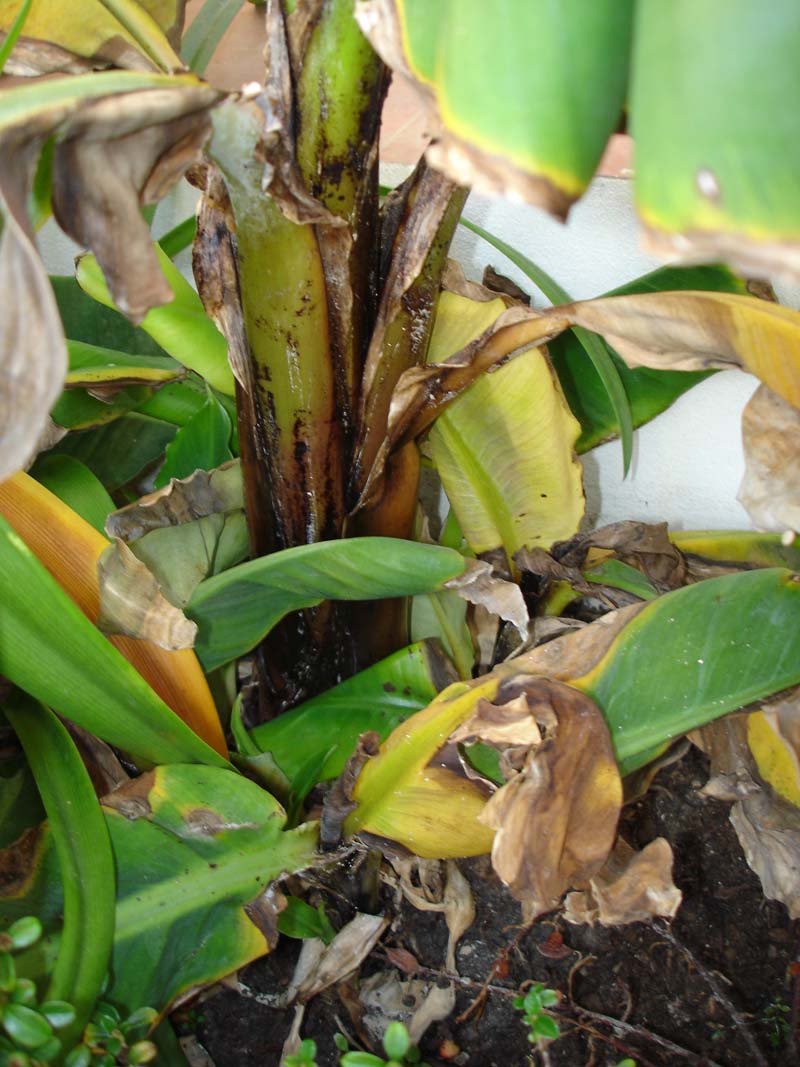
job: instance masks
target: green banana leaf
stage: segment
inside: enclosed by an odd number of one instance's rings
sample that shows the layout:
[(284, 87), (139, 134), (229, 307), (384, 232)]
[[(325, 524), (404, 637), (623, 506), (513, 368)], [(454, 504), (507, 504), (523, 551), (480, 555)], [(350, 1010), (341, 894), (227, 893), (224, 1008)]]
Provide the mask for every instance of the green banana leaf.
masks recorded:
[[(266, 953), (275, 943), (277, 914), (268, 890), (271, 882), (282, 874), (300, 870), (314, 863), (317, 824), (309, 824), (284, 832), (285, 815), (279, 804), (260, 787), (232, 771), (213, 767), (167, 766), (148, 773), (104, 800), (103, 811), (112, 845), (117, 873), (117, 898), (109, 999), (127, 1012), (148, 1003), (162, 1012), (180, 995), (197, 986), (207, 985)], [(0, 898), (0, 916), (9, 920), (33, 912), (41, 918), (47, 934), (41, 946), (18, 957), (21, 972), (39, 980), (58, 951), (62, 897), (51, 831), (43, 827), (20, 893), (8, 890)], [(0, 869), (12, 859), (7, 852), (0, 855)]]
[(291, 612), (318, 605), (324, 600), (371, 600), (406, 596), (439, 590), (447, 581), (463, 573), (467, 560), (453, 549), (390, 538), (363, 537), (305, 545), (285, 550), (244, 563), (199, 583), (185, 608), (185, 614), (199, 625), (195, 651), (207, 672), (254, 648), (281, 618)]
[(609, 559), (589, 569), (584, 571), (585, 578), (591, 582), (616, 588), (629, 592), (643, 600), (651, 600), (659, 596), (658, 591), (639, 570), (617, 559)]
[(105, 534), (105, 523), (108, 516), (116, 507), (102, 484), (88, 468), (78, 460), (68, 455), (47, 454), (39, 457), (29, 473), (101, 533)]
[(244, 0), (205, 0), (203, 6), (195, 16), (190, 26), (184, 35), (181, 44), (181, 55), (188, 68), (202, 76), (217, 46), (236, 15), (243, 5)]
[(586, 674), (570, 679), (570, 683), (590, 695), (600, 707), (608, 722), (618, 764), (623, 775), (642, 767), (673, 738), (738, 708), (800, 683), (800, 577), (787, 570), (770, 568), (712, 579), (679, 589), (650, 602), (617, 636), (606, 653)]
[(118, 388), (124, 385), (135, 385), (168, 382), (182, 375), (183, 371), (179, 364), (168, 357), (125, 353), (79, 341), (67, 340), (69, 367), (64, 384), (70, 387), (84, 387), (96, 389), (102, 386), (111, 386)]
[[(212, 387), (229, 396), (235, 394), (234, 379), (228, 363), (227, 344), (223, 336), (206, 314), (199, 296), (159, 245), (154, 245), (158, 264), (175, 296), (171, 303), (151, 309), (141, 322), (141, 328), (178, 362), (201, 375)], [(107, 308), (114, 308), (114, 303), (95, 256), (85, 255), (79, 259), (76, 271), (77, 282), (85, 293)]]
[(156, 463), (178, 431), (174, 424), (133, 412), (129, 412), (102, 426), (68, 434), (51, 450), (49, 454), (68, 455), (81, 461), (111, 493), (130, 482), (146, 468)]
[(227, 412), (215, 397), (209, 392), (206, 401), (197, 413), (180, 429), (166, 448), (165, 461), (154, 482), (154, 488), (159, 489), (168, 483), (171, 478), (186, 478), (197, 470), (213, 470), (232, 458), (230, 447), (232, 424)]
[[(581, 345), (572, 330), (547, 343), (551, 358), (570, 406), (581, 424), (581, 433), (576, 448), (582, 453), (619, 434), (619, 423), (604, 386), (593, 366), (587, 361)], [(630, 404), (633, 426), (638, 428), (668, 408), (678, 397), (714, 372), (680, 371), (658, 371), (645, 368), (630, 369), (611, 348), (611, 358), (618, 372)], [(724, 266), (674, 267), (661, 268), (611, 291), (608, 296), (672, 290), (704, 290), (748, 294), (744, 280)]]
[[(401, 50), (407, 67), (432, 95), (445, 128), (442, 153), (451, 148), (474, 173), (487, 173), (495, 188), (516, 190), (564, 215), (570, 202), (583, 192), (597, 166), (608, 138), (618, 125), (625, 97), (633, 8), (631, 0), (598, 0), (588, 6), (580, 0), (567, 0), (555, 5), (542, 0), (507, 0), (499, 6), (461, 3), (455, 0), (432, 4), (425, 0), (393, 0), (398, 33), (394, 35), (394, 55)], [(387, 17), (376, 28), (384, 34), (394, 29)], [(466, 172), (461, 179), (471, 184), (473, 175)], [(361, 25), (369, 36), (370, 29), (365, 18)]]
[(68, 339), (133, 354), (166, 357), (167, 353), (140, 327), (135, 327), (115, 309), (104, 306), (84, 293), (73, 276), (50, 276), (50, 283), (53, 289), (66, 336)]
[(410, 618), (410, 636), (413, 641), (434, 638), (441, 642), (445, 652), (456, 668), (459, 676), (466, 679), (471, 678), (476, 658), (475, 644), (467, 621), (468, 604), (452, 590), (446, 590), (438, 593), (422, 594), (412, 598)]
[(249, 731), (247, 739), (258, 753), (269, 752), (296, 792), (306, 765), (315, 761), (320, 765), (314, 782), (328, 780), (338, 776), (355, 747), (360, 733), (377, 730), (382, 740), (402, 721), (429, 703), (441, 689), (454, 680), (454, 673), (435, 642), (420, 642), (403, 649), (292, 710)]
[(664, 253), (736, 259), (759, 276), (796, 258), (800, 227), (800, 199), (797, 195), (800, 144), (794, 120), (800, 106), (797, 42), (800, 38), (800, 7), (792, 0), (776, 0), (764, 6), (738, 0), (717, 4), (696, 4), (688, 0), (638, 4), (632, 63), (631, 101), (632, 131), (636, 144), (636, 201), (652, 245)]
[(0, 674), (46, 705), (110, 743), (148, 762), (200, 762), (222, 767), (229, 765), (170, 710), (137, 672), (103, 636), (43, 567), (4, 518), (0, 518), (0, 637)]
[(59, 1036), (67, 1049), (81, 1037), (105, 981), (114, 937), (116, 876), (110, 838), (90, 777), (65, 726), (46, 708), (17, 691), (6, 700), (3, 710), (19, 738), (36, 779), (48, 817), (48, 832), (58, 859), (63, 901), (63, 923), (58, 954), (45, 999), (66, 1001), (75, 1008), (76, 1018)]

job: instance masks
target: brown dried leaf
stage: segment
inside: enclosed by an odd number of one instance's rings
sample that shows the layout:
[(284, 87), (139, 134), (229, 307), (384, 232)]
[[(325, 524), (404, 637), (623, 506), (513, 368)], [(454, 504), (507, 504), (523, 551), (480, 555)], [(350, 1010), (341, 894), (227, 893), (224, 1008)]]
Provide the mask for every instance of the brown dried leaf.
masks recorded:
[(751, 372), (792, 404), (800, 408), (800, 313), (770, 302), (753, 297), (717, 292), (668, 291), (663, 292), (610, 297), (567, 305), (557, 310), (574, 323), (601, 334), (630, 367), (644, 366), (656, 369), (687, 370), (726, 369), (740, 367)]
[(579, 570), (586, 564), (590, 549), (609, 550), (619, 560), (637, 569), (647, 577), (656, 588), (662, 591), (678, 588), (686, 584), (687, 568), (683, 556), (669, 539), (667, 523), (654, 524), (632, 521), (620, 521), (553, 546), (553, 556), (562, 566)]
[(222, 95), (200, 84), (121, 94), (87, 103), (62, 127), (53, 160), (53, 214), (64, 232), (96, 254), (116, 306), (137, 324), (151, 307), (171, 302), (173, 294), (160, 270), (148, 227), (141, 214), (140, 206), (158, 202), (198, 158), (211, 130), (208, 112)]
[(744, 851), (748, 864), (760, 879), (765, 896), (784, 902), (793, 920), (800, 916), (800, 810), (778, 797), (772, 796), (764, 789), (758, 793), (736, 802), (731, 810), (730, 819)]
[(148, 568), (134, 554), (124, 541), (118, 539), (103, 552), (98, 561), (100, 604), (97, 626), (106, 634), (120, 634), (139, 639), (151, 641), (160, 647), (170, 650), (193, 647), (198, 625), (186, 617), (181, 610), (166, 599), (160, 586)]
[(345, 978), (357, 969), (376, 944), (389, 923), (388, 919), (379, 915), (359, 914), (339, 931), (333, 941), (320, 952), (317, 959), (310, 967), (300, 983), (296, 983), (297, 972), (290, 988), (294, 991), (289, 1000), (297, 998), (305, 1002), (333, 984)]
[(0, 146), (4, 161), (0, 178), (0, 291), (5, 299), (0, 331), (0, 482), (24, 466), (36, 451), (37, 443), (49, 423), (48, 413), (60, 393), (68, 364), (60, 317), (51, 286), (34, 245), (27, 218), (26, 201), (40, 143), (10, 144), (5, 140)]
[(235, 378), (246, 394), (252, 394), (252, 366), (240, 295), (238, 265), (233, 238), (235, 227), (232, 208), (225, 183), (219, 170), (209, 163), (205, 177), (205, 190), (198, 209), (196, 234), (192, 252), (192, 268), (196, 284), (206, 312), (226, 339), (228, 346), (228, 359)]
[(530, 715), (544, 728), (544, 742), (529, 748), (520, 772), (490, 798), (480, 818), (496, 830), (492, 852), (492, 865), (514, 895), (523, 902), (530, 918), (553, 908), (568, 887), (591, 878), (605, 862), (613, 844), (622, 798), (622, 788), (607, 727), (600, 711), (586, 695), (552, 679), (531, 679), (519, 674), (501, 683), (495, 702), (501, 707), (524, 695)]
[(745, 407), (742, 417), (742, 429), (745, 463), (745, 471), (737, 496), (758, 529), (773, 531), (800, 530), (800, 419), (800, 412), (766, 386), (761, 384)]
[(493, 614), (513, 624), (523, 635), (527, 635), (528, 613), (523, 596), (517, 584), (493, 576), (491, 565), (484, 561), (467, 559), (465, 568), (462, 574), (446, 582), (444, 588), (455, 592), (464, 599), (473, 604), (480, 605)]
[(176, 526), (211, 515), (241, 510), (243, 505), (241, 468), (238, 460), (232, 460), (211, 471), (198, 470), (183, 480), (172, 479), (168, 485), (109, 515), (106, 524), (106, 531), (110, 537), (120, 538), (126, 542), (139, 540), (149, 532), (163, 527)]
[(379, 1045), (388, 1024), (393, 1021), (402, 1021), (407, 1027), (413, 1044), (417, 1044), (430, 1025), (450, 1016), (455, 1004), (455, 992), (452, 982), (445, 985), (435, 984), (428, 979), (413, 978), (406, 981), (401, 980), (395, 972), (376, 972), (360, 984), (359, 997), (364, 1009), (363, 1021), (375, 1046)]
[(399, 947), (392, 947), (390, 946), (386, 948), (386, 954), (389, 961), (406, 975), (412, 976), (418, 971), (420, 966), (419, 962), (413, 954), (406, 949)]
[(347, 817), (358, 806), (352, 795), (355, 784), (366, 762), (377, 755), (380, 747), (380, 735), (374, 731), (368, 731), (359, 736), (355, 749), (348, 759), (341, 773), (332, 786), (325, 797), (320, 823), (320, 845), (325, 851), (337, 848), (341, 842), (344, 823)]
[[(446, 954), (446, 970), (456, 974), (455, 949), (458, 941), (475, 919), (475, 904), (469, 884), (453, 860), (446, 860), (446, 880), (442, 891), (440, 876), (440, 862), (411, 857), (407, 858), (392, 858), (390, 862), (398, 876), (398, 887), (407, 901), (418, 910), (444, 913), (449, 932)], [(414, 886), (412, 875), (415, 870), (418, 875), (421, 887)]]
[(303, 181), (295, 156), (294, 99), (292, 85), (292, 73), (282, 5), (270, 2), (267, 6), (266, 19), (267, 41), (265, 51), (267, 73), (265, 86), (255, 100), (264, 116), (262, 146), (264, 169), (262, 184), (264, 191), (270, 194), (286, 217), (297, 223), (324, 223), (330, 226), (345, 226), (345, 220), (337, 218), (321, 203), (309, 193)]
[(604, 926), (622, 925), (633, 922), (647, 922), (655, 916), (674, 917), (683, 897), (672, 881), (673, 852), (669, 843), (665, 838), (657, 838), (638, 853), (620, 838), (603, 868), (590, 881), (588, 889), (568, 894), (565, 902), (564, 917), (573, 924), (598, 922)]

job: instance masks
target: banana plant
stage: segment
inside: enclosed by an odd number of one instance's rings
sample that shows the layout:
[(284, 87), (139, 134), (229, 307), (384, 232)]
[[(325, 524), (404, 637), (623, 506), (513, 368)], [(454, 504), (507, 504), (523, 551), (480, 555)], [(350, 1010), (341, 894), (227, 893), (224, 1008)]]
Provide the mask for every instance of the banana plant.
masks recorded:
[[(526, 805), (539, 745), (571, 824), (594, 842), (563, 877), (589, 876), (612, 843), (624, 777), (640, 770), (680, 734), (796, 683), (797, 579), (783, 568), (725, 575), (667, 592), (636, 556), (597, 548), (572, 566), (557, 546), (577, 534), (584, 508), (577, 452), (619, 433), (628, 452), (631, 432), (706, 373), (734, 365), (750, 369), (790, 404), (800, 404), (800, 314), (745, 294), (743, 281), (718, 268), (702, 268), (580, 303), (516, 257), (555, 305), (541, 313), (463, 282), (446, 259), (467, 193), (463, 174), (449, 179), (424, 162), (381, 202), (377, 180), (379, 116), (388, 70), (359, 29), (351, 0), (268, 0), (266, 84), (226, 96), (184, 69), (183, 55), (202, 68), (224, 20), (206, 19), (180, 49), (183, 3), (85, 0), (82, 20), (48, 2), (33, 7), (9, 57), (18, 72), (115, 64), (129, 69), (53, 78), (4, 93), (0, 105), (1, 272), (11, 299), (2, 329), (2, 419), (0, 675), (17, 689), (2, 698), (38, 777), (51, 746), (73, 756), (51, 712), (124, 754), (142, 773), (89, 804), (98, 837), (110, 841), (117, 873), (113, 934), (96, 951), (113, 962), (114, 994), (127, 1010), (153, 1003), (161, 1013), (186, 991), (250, 960), (273, 944), (281, 896), (268, 883), (314, 862), (318, 828), (301, 821), (310, 787), (346, 772), (360, 733), (374, 731), (384, 746), (356, 780), (343, 831), (399, 840), (420, 855), (493, 853), (503, 879), (538, 905), (559, 894), (528, 877), (555, 813)], [(497, 179), (544, 190), (551, 206), (562, 212), (586, 181), (624, 100), (632, 5), (599, 4), (589, 17), (567, 3), (554, 44), (530, 70), (533, 103), (580, 136), (540, 155), (546, 172), (531, 181), (503, 163)], [(479, 645), (503, 645), (470, 630), (465, 599), (525, 631), (526, 549), (573, 593), (616, 589), (632, 598), (628, 606), (473, 679)], [(38, 911), (48, 936), (23, 962), (34, 979), (71, 971), (68, 883), (56, 875), (68, 829), (36, 826), (36, 807), (10, 799), (15, 824), (28, 831), (25, 867), (0, 904), (4, 920)], [(464, 117), (462, 85), (487, 69), (439, 48), (445, 7), (387, 1), (358, 5), (359, 24), (372, 34), (402, 26), (414, 69)], [(197, 293), (170, 262), (181, 234), (155, 244), (141, 212), (186, 171), (202, 192), (192, 254)], [(61, 227), (90, 249), (73, 278), (49, 284), (33, 246), (33, 227), (51, 208)], [(230, 724), (239, 752), (230, 757), (218, 704), (226, 667), (250, 655), (260, 704), (255, 727), (237, 705)], [(437, 544), (415, 539), (423, 458), (445, 488), (452, 515)], [(729, 546), (698, 534), (685, 550), (728, 567), (788, 563), (774, 542)], [(567, 103), (549, 91), (568, 66), (559, 49), (577, 41), (592, 30), (579, 92)], [(469, 46), (485, 51), (487, 25), (506, 55), (508, 27), (464, 8)], [(50, 412), (66, 436), (21, 474)], [(508, 155), (495, 117), (485, 125), (486, 99), (469, 120), (481, 125), (493, 157)], [(408, 643), (406, 597), (427, 598), (428, 620)], [(510, 107), (507, 136), (523, 138), (529, 117)], [(0, 28), (10, 31), (17, 5), (0, 0)], [(278, 794), (285, 807), (235, 768), (234, 759)], [(454, 654), (456, 673), (431, 641), (439, 636)], [(545, 616), (545, 596), (529, 596), (533, 611)], [(542, 818), (539, 840), (521, 833)], [(518, 55), (531, 39), (513, 30)], [(32, 737), (23, 715), (45, 724)]]

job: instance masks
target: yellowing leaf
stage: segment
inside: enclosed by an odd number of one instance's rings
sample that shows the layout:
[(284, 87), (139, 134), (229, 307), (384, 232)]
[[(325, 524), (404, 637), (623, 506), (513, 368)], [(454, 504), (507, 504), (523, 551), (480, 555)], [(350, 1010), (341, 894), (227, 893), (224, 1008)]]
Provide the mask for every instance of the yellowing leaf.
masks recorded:
[[(785, 731), (779, 708), (754, 713), (747, 717), (747, 742), (761, 776), (780, 796), (800, 808), (800, 760), (798, 751)], [(798, 707), (789, 703), (788, 708), (792, 718), (797, 721)], [(799, 731), (795, 724), (795, 735)]]
[[(166, 35), (176, 38), (182, 29), (184, 0), (72, 0), (68, 5), (59, 0), (35, 0), (24, 26), (22, 35), (12, 53), (7, 68), (9, 73), (29, 75), (62, 71), (74, 73), (96, 66), (114, 66), (143, 71), (162, 70), (169, 72), (183, 69), (183, 65)], [(8, 31), (19, 9), (19, 0), (0, 0), (0, 31)]]
[[(0, 485), (0, 512), (91, 622), (96, 622), (100, 610), (97, 561), (108, 545), (107, 539), (46, 489), (27, 475), (20, 472)], [(122, 636), (113, 636), (111, 642), (139, 672), (162, 699), (205, 741), (223, 755), (228, 754), (215, 706), (199, 662), (192, 650), (166, 651), (148, 641), (140, 641)]]
[[(573, 449), (581, 428), (569, 409), (545, 352), (537, 347), (474, 382), (437, 420), (431, 430), (429, 440), (432, 458), (469, 545), (477, 554), (503, 546), (509, 561), (520, 547), (548, 547), (555, 541), (568, 538), (576, 532), (584, 513), (581, 468)], [(449, 292), (441, 293), (428, 361), (439, 364), (488, 329), (505, 309), (502, 300), (479, 303)]]
[(484, 695), (491, 699), (500, 681), (492, 676), (474, 689), (458, 682), (442, 692), (431, 705), (397, 727), (382, 746), (379, 756), (365, 764), (352, 795), (358, 806), (344, 825), (348, 834), (364, 831), (399, 841), (418, 856), (429, 858), (455, 858), (486, 853), (491, 847), (494, 832), (477, 820), (487, 798), (475, 783), (449, 769), (431, 762), (452, 731), (473, 713), (476, 697)]
[(630, 367), (644, 366), (656, 369), (693, 371), (739, 367), (752, 373), (795, 407), (800, 407), (800, 312), (749, 296), (719, 292), (679, 291), (602, 298), (559, 308), (559, 314), (568, 316), (572, 322), (602, 334)]

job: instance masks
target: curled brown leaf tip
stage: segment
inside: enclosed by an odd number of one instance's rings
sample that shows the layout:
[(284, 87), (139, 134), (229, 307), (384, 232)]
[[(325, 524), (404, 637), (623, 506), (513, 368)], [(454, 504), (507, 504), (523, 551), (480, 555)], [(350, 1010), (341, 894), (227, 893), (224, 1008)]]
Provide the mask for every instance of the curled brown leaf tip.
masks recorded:
[(647, 921), (656, 916), (674, 917), (680, 905), (683, 896), (672, 881), (673, 854), (669, 841), (658, 837), (638, 853), (620, 838), (603, 868), (590, 881), (588, 890), (570, 893), (566, 898), (564, 916), (571, 923), (599, 923), (605, 927)]
[(655, 587), (661, 591), (679, 588), (686, 584), (687, 570), (682, 553), (670, 542), (667, 523), (651, 524), (634, 521), (620, 521), (552, 546), (552, 556), (562, 567), (580, 570), (585, 565), (601, 561), (604, 552), (635, 568), (645, 575)]
[[(499, 711), (520, 722), (520, 737), (534, 736), (523, 715), (523, 703), (542, 734), (542, 741), (518, 747), (506, 761), (510, 779), (488, 802), (480, 819), (496, 830), (491, 858), (495, 869), (517, 898), (523, 901), (531, 917), (552, 909), (569, 886), (588, 880), (600, 869), (612, 848), (622, 799), (622, 787), (607, 727), (600, 711), (589, 697), (565, 684), (548, 679), (516, 675), (501, 684), (494, 702)], [(495, 718), (482, 708), (476, 718)], [(487, 728), (490, 735), (499, 729), (493, 720)]]

